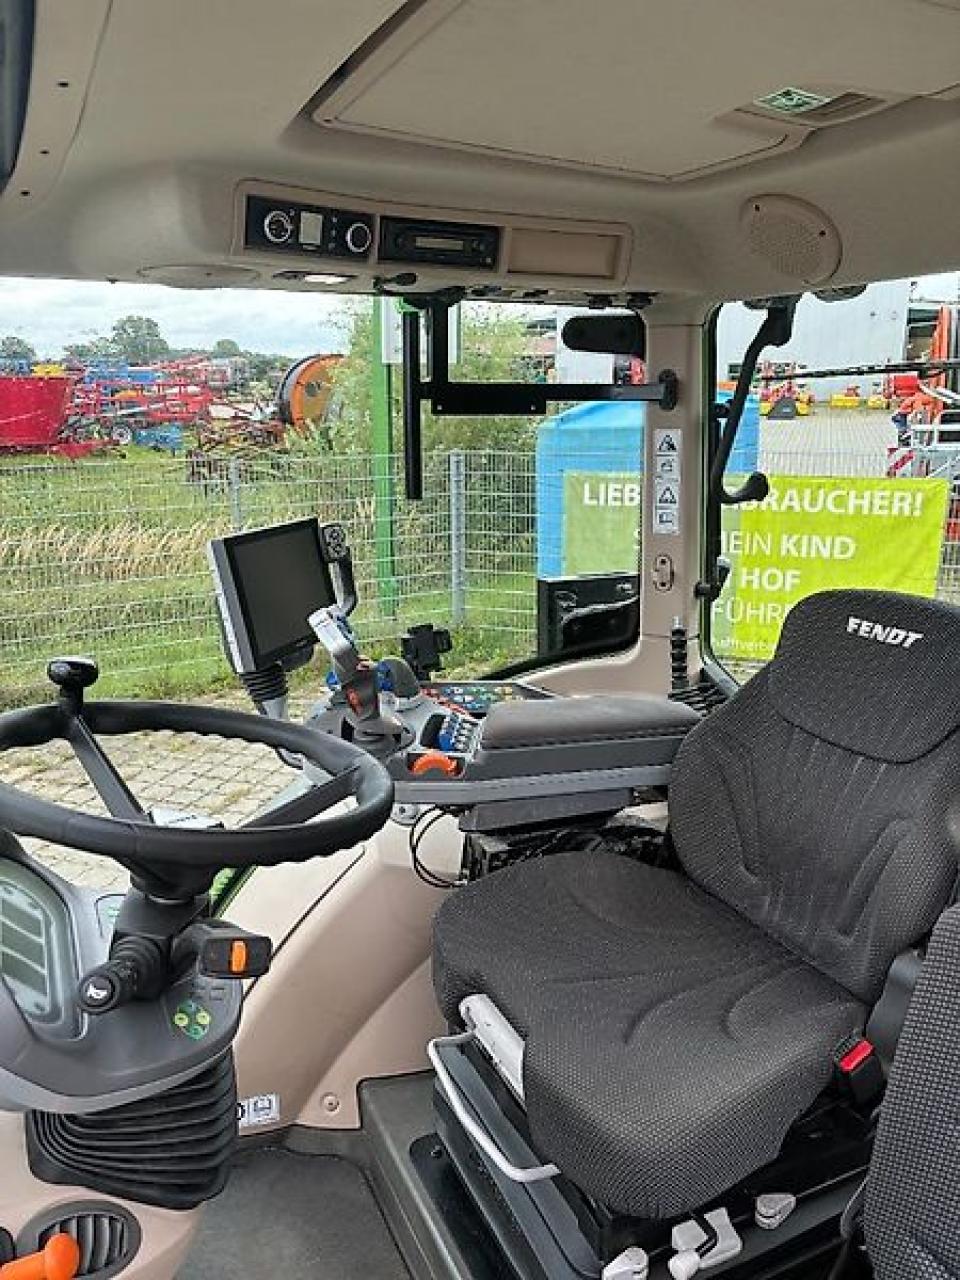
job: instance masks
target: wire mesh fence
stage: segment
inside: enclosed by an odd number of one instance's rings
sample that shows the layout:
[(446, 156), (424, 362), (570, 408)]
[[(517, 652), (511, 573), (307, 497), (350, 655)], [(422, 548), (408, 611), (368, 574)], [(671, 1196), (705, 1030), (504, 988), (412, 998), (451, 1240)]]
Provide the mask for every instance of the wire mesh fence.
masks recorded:
[[(221, 646), (205, 549), (210, 537), (305, 516), (343, 522), (352, 543), (361, 604), (355, 621), (365, 647), (374, 654), (396, 651), (400, 635), (415, 621), (453, 628), (455, 648), (447, 663), (452, 673), (478, 672), (534, 655), (537, 647), (537, 578), (561, 572), (623, 572), (637, 569), (600, 537), (588, 547), (590, 563), (567, 556), (571, 484), (635, 475), (640, 463), (632, 436), (628, 450), (572, 441), (537, 449), (437, 452), (426, 457), (423, 501), (404, 500), (401, 459), (391, 456), (265, 453), (254, 458), (199, 455), (175, 458), (141, 454), (105, 460), (5, 459), (0, 466), (0, 707), (47, 697), (45, 661), (57, 652), (93, 652), (102, 666), (101, 692), (116, 695), (194, 695), (231, 680)], [(757, 464), (773, 476), (885, 477), (889, 468), (890, 424), (763, 424)], [(939, 552), (938, 596), (960, 602), (960, 503), (951, 497)], [(945, 458), (927, 470), (953, 481), (954, 460)]]
[(356, 620), (365, 645), (374, 654), (392, 648), (411, 621), (455, 626), (462, 662), (492, 664), (530, 655), (535, 639), (535, 465), (532, 453), (483, 452), (427, 456), (423, 501), (407, 502), (402, 495), (401, 463), (397, 457), (265, 455), (256, 459), (207, 457), (95, 461), (75, 465), (37, 458), (0, 467), (0, 704), (11, 705), (44, 693), (44, 660), (53, 653), (94, 652), (102, 668), (101, 690), (112, 693), (198, 691), (226, 676), (205, 550), (210, 537), (309, 515), (344, 523), (352, 546), (361, 603)]

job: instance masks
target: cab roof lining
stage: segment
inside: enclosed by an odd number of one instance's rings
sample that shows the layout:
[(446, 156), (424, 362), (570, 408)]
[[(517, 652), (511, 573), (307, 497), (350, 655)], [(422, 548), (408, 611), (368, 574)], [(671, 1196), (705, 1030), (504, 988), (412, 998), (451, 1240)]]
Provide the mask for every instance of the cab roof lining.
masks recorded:
[[(841, 250), (832, 285), (947, 270), (960, 266), (954, 221), (945, 212), (960, 207), (960, 84), (960, 8), (924, 0), (853, 0), (841, 9), (818, 0), (800, 18), (789, 0), (740, 0), (741, 16), (705, 31), (701, 0), (650, 0), (638, 25), (634, 0), (607, 0), (607, 29), (589, 43), (581, 0), (463, 0), (276, 0), (270, 7), (244, 0), (197, 5), (191, 0), (94, 0), (82, 7), (37, 0), (34, 69), (19, 160), (0, 202), (0, 274), (137, 280), (171, 265), (185, 283), (236, 283), (289, 288), (265, 263), (239, 254), (233, 237), (238, 189), (245, 180), (339, 194), (346, 200), (410, 205), (482, 220), (490, 215), (626, 225), (631, 246), (622, 289), (712, 300), (794, 291), (799, 283), (780, 269), (791, 257), (765, 258), (743, 226), (744, 203), (760, 195), (794, 196), (819, 210), (839, 234)], [(810, 78), (818, 67), (819, 84), (881, 103), (838, 123), (813, 129), (780, 123), (791, 139), (749, 155), (750, 139), (776, 137), (765, 117), (760, 134), (728, 119), (761, 91)], [(463, 282), (456, 269), (425, 275), (429, 287)], [(374, 273), (359, 271), (348, 288), (368, 291)], [(733, 137), (745, 139), (746, 154), (721, 156)], [(749, 69), (749, 82), (720, 68)]]

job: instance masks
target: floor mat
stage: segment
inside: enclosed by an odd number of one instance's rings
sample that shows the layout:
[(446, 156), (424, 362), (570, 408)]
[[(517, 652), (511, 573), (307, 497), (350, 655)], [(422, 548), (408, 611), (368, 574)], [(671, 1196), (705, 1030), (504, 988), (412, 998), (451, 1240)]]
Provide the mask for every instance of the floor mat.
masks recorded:
[(367, 1183), (358, 1167), (337, 1157), (307, 1156), (272, 1147), (238, 1157), (225, 1192), (207, 1206), (197, 1241), (177, 1280), (223, 1280), (227, 1277), (281, 1277), (292, 1280), (408, 1280), (409, 1276)]

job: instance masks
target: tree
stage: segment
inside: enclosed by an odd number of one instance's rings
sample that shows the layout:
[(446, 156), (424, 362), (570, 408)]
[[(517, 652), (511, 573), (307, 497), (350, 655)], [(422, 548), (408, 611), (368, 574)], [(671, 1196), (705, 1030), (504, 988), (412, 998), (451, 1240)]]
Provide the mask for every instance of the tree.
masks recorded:
[(65, 345), (64, 353), (67, 358), (81, 362), (93, 360), (114, 360), (118, 358), (119, 353), (111, 338), (101, 335), (85, 341), (77, 342)]
[(120, 319), (114, 324), (111, 335), (111, 341), (118, 355), (133, 364), (145, 364), (169, 354), (170, 348), (160, 331), (157, 321), (150, 317), (137, 315), (129, 315)]
[[(336, 368), (331, 405), (331, 438), (335, 452), (369, 453), (372, 449), (371, 367), (374, 356), (374, 308), (368, 303), (355, 303), (346, 315), (344, 336), (347, 355)], [(461, 361), (451, 372), (457, 380), (482, 382), (529, 379), (522, 366), (527, 336), (523, 318), (501, 306), (464, 306), (461, 321)], [(435, 418), (425, 408), (423, 417), (425, 450), (470, 449), (521, 450), (531, 447), (535, 439), (537, 420), (511, 417)], [(400, 449), (402, 373), (395, 368), (392, 383), (396, 438), (393, 448)]]
[(239, 345), (235, 340), (228, 338), (221, 338), (214, 343), (211, 352), (212, 356), (218, 358), (229, 358), (241, 356), (241, 349)]
[(37, 358), (36, 351), (30, 343), (18, 335), (8, 335), (0, 339), (0, 359), (12, 361), (24, 361), (32, 364)]

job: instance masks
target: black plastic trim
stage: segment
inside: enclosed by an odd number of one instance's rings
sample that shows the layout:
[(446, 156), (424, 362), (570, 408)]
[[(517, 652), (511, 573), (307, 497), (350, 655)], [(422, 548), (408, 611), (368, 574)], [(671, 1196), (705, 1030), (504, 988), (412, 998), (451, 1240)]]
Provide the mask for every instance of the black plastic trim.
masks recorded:
[(142, 1101), (83, 1116), (31, 1111), (26, 1119), (26, 1141), (29, 1166), (34, 1176), (48, 1183), (85, 1186), (92, 1190), (135, 1202), (181, 1210), (192, 1208), (219, 1193), (224, 1188), (237, 1139), (237, 1095), (232, 1053), (227, 1053), (214, 1065), (185, 1084)]
[(0, 190), (16, 167), (25, 121), (31, 75), (35, 19), (35, 0), (0, 0)]

